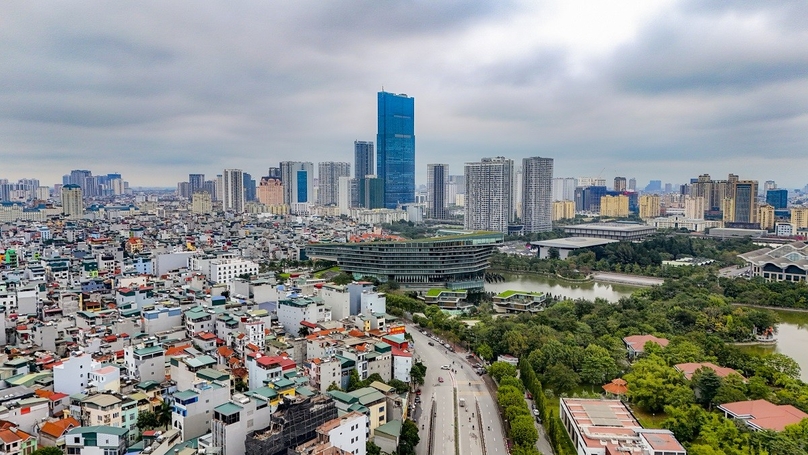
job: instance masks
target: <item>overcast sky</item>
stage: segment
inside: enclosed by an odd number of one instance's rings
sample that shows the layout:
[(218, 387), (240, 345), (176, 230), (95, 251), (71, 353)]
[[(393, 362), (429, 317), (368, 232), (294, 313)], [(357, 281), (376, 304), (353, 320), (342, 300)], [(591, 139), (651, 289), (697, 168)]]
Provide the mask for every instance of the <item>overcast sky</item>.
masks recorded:
[(376, 140), (376, 92), (382, 89), (416, 97), (416, 166), (421, 184), (428, 163), (448, 162), (451, 174), (462, 174), (462, 163), (500, 155), (515, 159), (537, 155), (555, 158), (555, 176), (636, 177), (642, 187), (652, 178), (679, 184), (704, 172), (724, 179), (729, 172), (762, 181), (773, 179), (782, 187), (801, 187), (808, 182), (808, 8), (806, 1), (533, 1), (366, 1), (254, 1), (85, 1), (77, 2), (7, 1), (0, 3), (0, 179), (38, 178), (50, 186), (71, 169), (90, 169), (96, 174), (119, 172), (134, 186), (173, 186), (193, 172), (213, 176), (226, 167), (238, 167), (258, 177), (282, 160), (353, 161), (353, 140)]

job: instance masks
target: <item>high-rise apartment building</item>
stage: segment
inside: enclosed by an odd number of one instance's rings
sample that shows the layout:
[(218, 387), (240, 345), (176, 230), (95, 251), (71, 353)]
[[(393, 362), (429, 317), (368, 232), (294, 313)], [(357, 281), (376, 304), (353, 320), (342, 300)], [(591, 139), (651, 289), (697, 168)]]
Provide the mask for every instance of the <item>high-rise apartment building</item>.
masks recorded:
[(239, 169), (225, 169), (222, 175), (223, 177), (222, 183), (223, 191), (223, 209), (226, 211), (231, 211), (239, 213), (243, 213), (245, 206), (245, 200), (243, 171)]
[(205, 191), (205, 174), (189, 174), (189, 181), (188, 179), (189, 187), (189, 192), (192, 196), (195, 193), (202, 191)]
[(768, 180), (764, 182), (763, 189), (764, 194), (769, 191), (772, 190), (777, 189), (777, 186), (775, 181), (771, 180)]
[(319, 205), (337, 205), (339, 201), (339, 179), (342, 177), (350, 177), (350, 171), (351, 167), (350, 163), (344, 162), (322, 162), (318, 164), (318, 178), (319, 182), (318, 201)]
[(553, 158), (532, 157), (522, 159), (522, 220), (525, 232), (529, 233), (538, 232), (546, 232), (552, 230), (552, 198)]
[(636, 191), (636, 178), (633, 178), (633, 177), (629, 179), (628, 184), (628, 190), (631, 191)]
[(353, 204), (354, 200), (359, 198), (354, 194), (356, 191), (356, 185), (355, 183), (357, 179), (343, 176), (344, 177), (339, 177), (338, 184), (338, 201), (337, 205), (339, 208), (341, 215), (350, 215), (350, 208), (354, 206)]
[(639, 197), (639, 218), (644, 219), (655, 218), (660, 216), (660, 197), (657, 195), (644, 195)]
[(790, 209), (791, 219), (791, 223), (795, 232), (797, 229), (808, 228), (808, 207), (793, 207)]
[(627, 187), (627, 181), (625, 177), (616, 177), (615, 176), (613, 189), (618, 192), (622, 192), (626, 191)]
[(210, 181), (205, 181), (203, 187), (203, 191), (208, 192), (211, 196), (212, 200), (216, 201), (220, 200), (220, 193), (217, 193), (217, 180), (208, 180)]
[(600, 217), (627, 217), (629, 214), (629, 198), (624, 195), (614, 195), (616, 196), (607, 195), (601, 197), (600, 206)]
[(464, 225), (465, 229), (507, 232), (508, 226), (513, 216), (513, 188), (514, 168), (512, 160), (501, 157), (494, 158), (483, 158), (480, 162), (466, 163), (464, 168), (465, 180), (465, 216)]
[(575, 217), (575, 205), (574, 201), (570, 200), (564, 201), (553, 201), (553, 221), (557, 221), (565, 219), (571, 219)]
[(427, 164), (427, 218), (442, 220), (446, 218), (446, 210), (447, 202), (446, 195), (448, 172), (448, 164)]
[(82, 218), (84, 210), (83, 199), (83, 192), (80, 186), (75, 184), (62, 185), (61, 194), (62, 212), (65, 217), (70, 218)]
[(269, 206), (276, 206), (284, 204), (283, 186), (280, 180), (275, 178), (263, 177), (257, 189), (257, 197), (260, 203)]
[(396, 208), (398, 204), (405, 204), (414, 202), (415, 196), (415, 146), (414, 123), (414, 99), (404, 94), (396, 94), (385, 92), (378, 92), (377, 168), (377, 175), (384, 183), (384, 202), (386, 208)]
[(571, 177), (567, 178), (553, 178), (553, 185), (552, 196), (554, 201), (562, 201), (566, 200), (573, 201), (575, 197), (576, 179)]
[(363, 178), (368, 175), (375, 175), (377, 171), (374, 161), (374, 143), (371, 141), (354, 141), (354, 178), (358, 180)]
[(198, 214), (209, 214), (212, 210), (212, 199), (210, 194), (204, 191), (200, 190), (192, 194), (192, 212)]
[(307, 203), (314, 202), (314, 189), (313, 185), (314, 175), (314, 165), (310, 162), (303, 162), (285, 161), (280, 163), (281, 173), (281, 179), (283, 183), (284, 193), (284, 203), (288, 205), (300, 203)]
[(280, 167), (269, 167), (267, 177), (270, 179), (275, 179), (280, 181), (282, 180), (282, 176), (281, 169)]
[(775, 210), (773, 206), (767, 204), (763, 204), (758, 207), (757, 212), (757, 219), (761, 229), (773, 230), (775, 225)]
[(684, 202), (685, 208), (685, 217), (688, 219), (704, 219), (704, 216), (706, 208), (705, 202), (705, 198), (701, 196), (685, 196)]

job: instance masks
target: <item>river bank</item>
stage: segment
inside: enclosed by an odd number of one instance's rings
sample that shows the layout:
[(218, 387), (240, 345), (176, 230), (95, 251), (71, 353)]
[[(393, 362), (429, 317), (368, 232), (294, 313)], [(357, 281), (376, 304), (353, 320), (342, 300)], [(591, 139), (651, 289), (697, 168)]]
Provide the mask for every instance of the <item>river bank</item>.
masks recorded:
[(778, 311), (790, 312), (797, 313), (808, 313), (808, 309), (802, 308), (789, 308), (770, 306), (749, 304), (743, 303), (731, 303), (729, 305), (736, 306), (765, 309), (769, 310)]
[(626, 274), (611, 272), (593, 272), (591, 275), (592, 279), (596, 281), (615, 283), (627, 285), (643, 287), (647, 287), (660, 285), (664, 283), (664, 279), (660, 278)]

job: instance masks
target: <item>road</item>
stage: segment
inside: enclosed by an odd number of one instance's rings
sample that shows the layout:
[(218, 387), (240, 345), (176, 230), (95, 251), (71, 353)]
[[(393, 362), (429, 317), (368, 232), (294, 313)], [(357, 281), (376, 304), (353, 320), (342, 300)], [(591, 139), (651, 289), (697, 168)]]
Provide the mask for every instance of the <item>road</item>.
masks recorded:
[(749, 266), (739, 268), (736, 266), (729, 266), (731, 267), (726, 267), (719, 270), (719, 276), (727, 278), (745, 276), (750, 270)]
[[(434, 425), (434, 454), (447, 455), (455, 454), (455, 442), (454, 419), (457, 412), (459, 426), (460, 454), (483, 455), (482, 442), (484, 437), (486, 455), (504, 455), (508, 453), (503, 439), (504, 434), (495, 401), (482, 380), (460, 356), (441, 347), (434, 341), (435, 346), (429, 346), (428, 342), (432, 340), (418, 331), (417, 326), (411, 325), (407, 329), (415, 341), (415, 354), (428, 368), (421, 396), (422, 402), (415, 414), (420, 431), (421, 443), (416, 447), (418, 455), (427, 455), (428, 451), (429, 410), (432, 400), (436, 401), (437, 415)], [(454, 389), (456, 387), (458, 400), (463, 397), (466, 403), (465, 407), (455, 406)], [(454, 372), (440, 369), (442, 365), (452, 365)], [(441, 384), (437, 377), (442, 377), (445, 381)], [(477, 402), (481, 411), (478, 416)]]
[(535, 407), (535, 405), (532, 399), (526, 399), (527, 405), (531, 412), (534, 417), (534, 424), (538, 432), (539, 437), (536, 443), (536, 448), (543, 454), (547, 455), (551, 455), (554, 453), (544, 428), (543, 425), (538, 423), (535, 418), (535, 414), (533, 414)]

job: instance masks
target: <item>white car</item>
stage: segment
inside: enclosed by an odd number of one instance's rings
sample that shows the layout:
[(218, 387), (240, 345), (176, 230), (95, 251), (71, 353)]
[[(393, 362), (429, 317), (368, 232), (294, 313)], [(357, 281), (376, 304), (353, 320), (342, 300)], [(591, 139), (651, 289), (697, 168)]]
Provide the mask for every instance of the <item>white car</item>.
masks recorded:
[(450, 365), (445, 365), (441, 366), (441, 369), (444, 370), (450, 370)]

